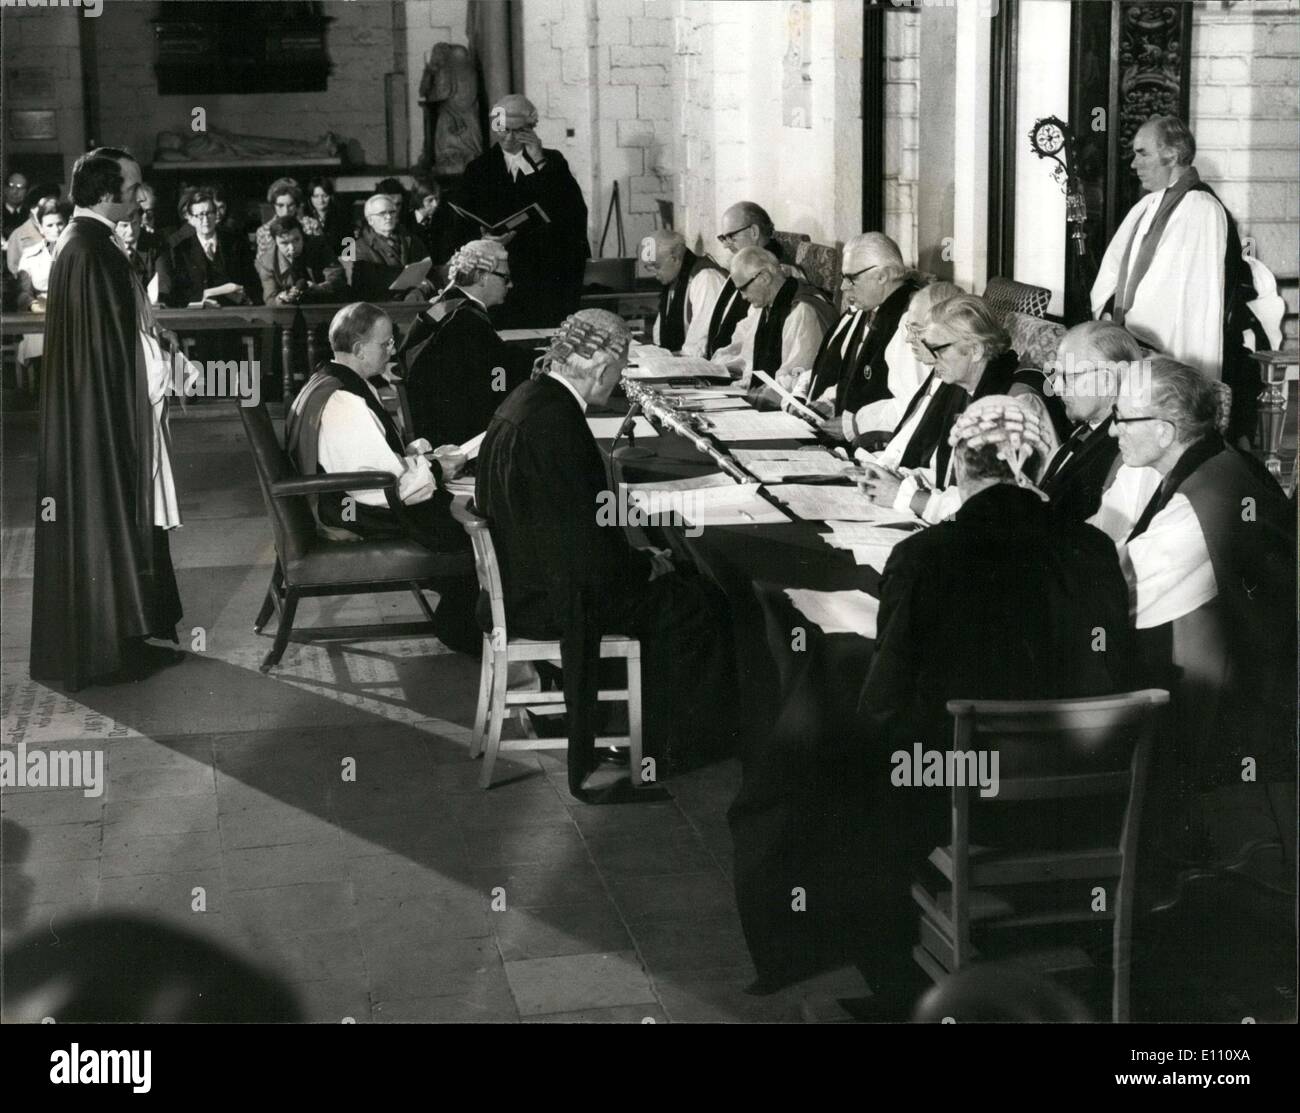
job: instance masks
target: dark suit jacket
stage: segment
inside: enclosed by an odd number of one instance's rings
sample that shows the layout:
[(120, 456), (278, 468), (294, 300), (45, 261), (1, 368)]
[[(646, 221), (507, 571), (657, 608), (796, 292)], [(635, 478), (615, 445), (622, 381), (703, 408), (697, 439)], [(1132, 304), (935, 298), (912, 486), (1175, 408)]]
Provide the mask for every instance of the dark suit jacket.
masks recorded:
[(889, 369), (884, 353), (918, 287), (909, 281), (901, 286), (855, 327), (843, 359), (839, 352), (844, 339), (840, 337), (832, 346), (829, 342), (829, 331), (815, 359), (809, 397), (816, 400), (831, 384), (835, 386), (835, 413), (854, 412), (865, 405), (891, 396), (888, 384)]
[(202, 298), (203, 290), (233, 281), (242, 287), (250, 303), (260, 305), (260, 285), (253, 265), (251, 252), (245, 236), (217, 231), (218, 250), (214, 259), (208, 259), (195, 232), (190, 227), (188, 236), (184, 230), (172, 237), (168, 254), (159, 260), (160, 282), (160, 300), (170, 307), (183, 307)]
[(440, 318), (432, 321), (429, 313), (422, 313), (414, 322), (398, 354), (405, 364), (408, 396), (414, 424), (413, 436), (426, 437), (433, 445), (459, 444), (485, 431), (497, 408), (509, 392), (528, 379), (534, 362), (529, 351), (506, 344), (491, 325), (487, 310), (454, 288), (430, 310)]
[(273, 240), (270, 249), (259, 254), (254, 263), (262, 285), (263, 300), (270, 305), (279, 293), (292, 288), (299, 283), (305, 284), (301, 302), (322, 302), (343, 301), (348, 298), (343, 266), (319, 237), (304, 237), (303, 250), (288, 270), (283, 269), (277, 246)]
[(1074, 521), (1084, 522), (1098, 511), (1103, 494), (1118, 468), (1120, 462), (1118, 441), (1110, 435), (1113, 420), (1108, 416), (1100, 425), (1081, 437), (1076, 445), (1065, 444), (1060, 452), (1069, 451), (1055, 471), (1045, 477), (1039, 485), (1057, 510)]
[[(860, 702), (872, 743), (887, 752), (919, 742), (928, 749), (949, 749), (953, 730), (944, 705), (949, 698), (1038, 699), (1094, 696), (1129, 690), (1134, 656), (1128, 610), (1128, 592), (1113, 542), (1100, 530), (1064, 519), (1032, 492), (1005, 483), (978, 492), (951, 518), (896, 545), (881, 579), (877, 644)], [(1098, 628), (1105, 632), (1105, 651), (1094, 651)]]
[(401, 227), (394, 234), (395, 245), (387, 242), (367, 225), (357, 238), (351, 277), (351, 288), (359, 300), (382, 304), (402, 299), (405, 295), (390, 290), (389, 286), (401, 273), (405, 266), (428, 257), (430, 253), (423, 243)]

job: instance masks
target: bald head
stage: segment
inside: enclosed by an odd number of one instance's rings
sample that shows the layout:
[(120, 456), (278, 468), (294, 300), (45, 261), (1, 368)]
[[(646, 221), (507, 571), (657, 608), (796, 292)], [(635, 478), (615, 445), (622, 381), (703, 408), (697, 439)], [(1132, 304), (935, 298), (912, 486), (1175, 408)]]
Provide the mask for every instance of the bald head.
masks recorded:
[(762, 247), (772, 239), (773, 224), (769, 215), (763, 208), (750, 201), (742, 201), (731, 206), (723, 213), (719, 238), (724, 247), (733, 253), (745, 247)]
[(733, 257), (730, 264), (730, 275), (733, 283), (751, 305), (762, 308), (772, 304), (785, 281), (785, 277), (775, 256), (765, 249), (753, 246), (740, 249)]

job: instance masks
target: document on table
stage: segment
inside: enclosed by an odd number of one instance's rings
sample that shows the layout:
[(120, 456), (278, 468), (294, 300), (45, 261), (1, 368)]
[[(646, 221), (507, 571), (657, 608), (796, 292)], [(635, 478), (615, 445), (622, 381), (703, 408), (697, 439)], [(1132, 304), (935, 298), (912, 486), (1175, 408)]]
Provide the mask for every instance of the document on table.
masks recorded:
[(557, 330), (553, 328), (517, 328), (515, 329), (502, 329), (499, 334), (502, 340), (506, 342), (547, 341), (551, 339)]
[(721, 364), (697, 357), (681, 357), (645, 357), (623, 371), (624, 377), (633, 380), (664, 380), (694, 378), (714, 379), (729, 383), (732, 377), (728, 369)]
[(826, 521), (830, 531), (821, 535), (828, 545), (836, 548), (847, 549), (863, 546), (884, 546), (891, 547), (908, 536), (913, 531), (889, 527), (883, 527), (877, 524), (861, 521)]
[(770, 493), (789, 508), (797, 518), (814, 521), (833, 521), (870, 522), (879, 525), (893, 523), (913, 523), (917, 520), (911, 514), (904, 514), (872, 504), (862, 492), (855, 488), (805, 484), (782, 484), (770, 487)]
[(808, 420), (815, 421), (820, 421), (820, 417), (803, 402), (795, 397), (792, 393), (782, 386), (770, 375), (764, 371), (756, 369), (752, 372), (753, 377), (776, 394), (784, 406), (790, 407), (793, 412)]
[(647, 515), (673, 514), (692, 526), (746, 525), (787, 522), (789, 517), (759, 494), (759, 484), (736, 484), (726, 476), (696, 477), (692, 480), (626, 485), (631, 500)]
[(665, 398), (673, 402), (722, 398), (726, 397), (741, 398), (747, 396), (749, 392), (746, 388), (738, 386), (718, 386), (706, 388), (690, 387), (675, 387), (667, 386), (660, 389)]
[(806, 422), (783, 412), (718, 412), (705, 419), (710, 432), (722, 441), (736, 441), (782, 439), (812, 439), (815, 435)]
[(763, 483), (780, 483), (795, 477), (835, 477), (854, 470), (854, 464), (820, 448), (801, 450), (796, 449), (774, 450), (735, 450), (732, 454), (738, 463)]
[[(612, 440), (617, 434), (625, 418), (618, 416), (595, 416), (586, 418), (588, 425), (596, 439), (603, 439)], [(637, 416), (634, 421), (630, 432), (636, 437), (657, 437), (658, 433), (645, 417)]]
[(865, 592), (853, 590), (826, 592), (803, 589), (786, 589), (785, 593), (795, 607), (803, 616), (829, 634), (850, 633), (872, 639), (876, 638), (879, 603), (877, 599)]

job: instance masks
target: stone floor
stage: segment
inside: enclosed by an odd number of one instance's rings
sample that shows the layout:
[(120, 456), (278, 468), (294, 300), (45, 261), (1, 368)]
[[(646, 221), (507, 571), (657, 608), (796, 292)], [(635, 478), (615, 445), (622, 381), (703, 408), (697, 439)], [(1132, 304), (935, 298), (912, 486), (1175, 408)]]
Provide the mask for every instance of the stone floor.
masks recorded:
[[(185, 419), (173, 425), (185, 524), (172, 546), (185, 612), (182, 645), (196, 650), (190, 662), (136, 685), (90, 688), (71, 699), (33, 682), (26, 676), (33, 548), (34, 422), (17, 414), (4, 424), (3, 743), (105, 750), (107, 789), (95, 799), (74, 788), (3, 792), (3, 923), (6, 944), (26, 932), (49, 932), (89, 910), (126, 910), (189, 927), (261, 963), (289, 983), (309, 1020), (463, 1020), (762, 1021), (809, 1018), (810, 1002), (863, 991), (856, 974), (844, 971), (766, 999), (742, 993), (753, 976), (737, 917), (729, 874), (732, 850), (725, 812), (739, 781), (736, 763), (718, 765), (674, 781), (672, 802), (634, 807), (584, 808), (565, 789), (562, 753), (502, 758), (494, 790), (481, 792), (467, 750), (478, 666), (429, 639), (292, 647), (272, 677), (257, 671), (268, 642), (250, 630), (274, 562), (270, 531), (238, 420)], [(410, 596), (380, 595), (303, 605), (299, 623), (397, 622), (418, 616)], [(355, 760), (355, 781), (342, 776), (348, 758)]]

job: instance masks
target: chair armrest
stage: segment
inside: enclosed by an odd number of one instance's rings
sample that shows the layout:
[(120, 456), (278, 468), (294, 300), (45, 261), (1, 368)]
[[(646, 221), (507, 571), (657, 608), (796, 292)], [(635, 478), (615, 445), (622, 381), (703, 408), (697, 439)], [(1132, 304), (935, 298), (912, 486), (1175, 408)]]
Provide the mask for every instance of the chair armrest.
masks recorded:
[(299, 476), (276, 481), (271, 486), (271, 495), (278, 498), (317, 495), (352, 490), (375, 490), (391, 488), (396, 493), (398, 477), (390, 473), (374, 471), (361, 471), (344, 473), (333, 473), (314, 476)]

